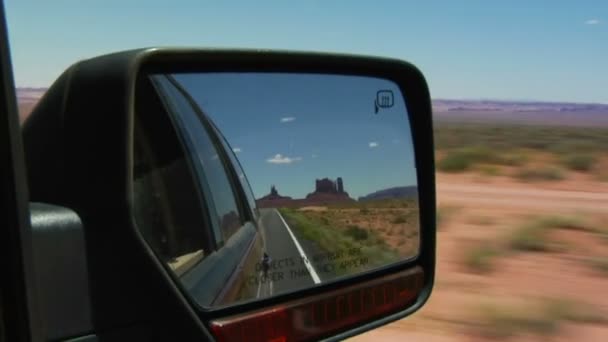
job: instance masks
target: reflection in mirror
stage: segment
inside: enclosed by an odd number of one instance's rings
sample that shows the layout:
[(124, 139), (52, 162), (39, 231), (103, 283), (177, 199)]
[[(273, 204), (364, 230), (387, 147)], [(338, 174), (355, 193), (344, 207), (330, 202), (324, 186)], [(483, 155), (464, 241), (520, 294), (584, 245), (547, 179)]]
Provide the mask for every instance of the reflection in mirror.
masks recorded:
[[(419, 253), (420, 232), (415, 158), (405, 98), (397, 85), (386, 79), (356, 76), (320, 74), (253, 73), (182, 73), (151, 75), (137, 87), (153, 89), (150, 93), (139, 91), (136, 124), (143, 138), (136, 138), (135, 160), (148, 160), (150, 172), (135, 172), (134, 202), (138, 227), (159, 258), (163, 259), (179, 279), (183, 286), (202, 307), (214, 308), (300, 290), (380, 268), (415, 257)], [(154, 110), (170, 119), (165, 133), (149, 132)], [(172, 144), (177, 146), (163, 165), (155, 155)], [(159, 108), (140, 110), (156, 98)]]

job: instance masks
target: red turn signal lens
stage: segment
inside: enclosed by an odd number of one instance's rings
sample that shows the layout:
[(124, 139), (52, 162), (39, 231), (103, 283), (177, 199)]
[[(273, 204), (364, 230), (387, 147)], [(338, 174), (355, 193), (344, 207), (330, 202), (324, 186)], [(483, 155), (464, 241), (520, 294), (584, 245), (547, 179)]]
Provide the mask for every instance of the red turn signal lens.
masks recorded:
[(314, 340), (327, 336), (333, 335), (349, 328), (404, 309), (413, 304), (420, 293), (424, 282), (424, 272), (420, 266), (413, 269), (330, 292), (282, 304), (278, 306), (215, 320), (210, 323), (211, 329), (217, 340), (222, 342), (237, 341), (252, 341), (275, 342), (302, 341)]

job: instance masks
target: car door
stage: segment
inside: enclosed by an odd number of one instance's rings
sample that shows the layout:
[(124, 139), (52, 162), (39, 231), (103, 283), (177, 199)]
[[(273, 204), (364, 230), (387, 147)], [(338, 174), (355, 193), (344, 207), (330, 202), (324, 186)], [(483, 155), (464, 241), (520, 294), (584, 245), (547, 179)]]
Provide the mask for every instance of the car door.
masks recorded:
[[(202, 306), (219, 305), (256, 298), (260, 293), (254, 283), (257, 265), (263, 255), (263, 242), (259, 233), (253, 196), (243, 172), (228, 144), (183, 90), (168, 77), (161, 76), (150, 79), (151, 90), (161, 103), (166, 112), (154, 114), (151, 110), (139, 110), (136, 118), (134, 204), (137, 214), (135, 219), (147, 242), (157, 254), (172, 270), (186, 290)], [(151, 93), (145, 97), (150, 103)], [(167, 120), (161, 124), (157, 120)]]

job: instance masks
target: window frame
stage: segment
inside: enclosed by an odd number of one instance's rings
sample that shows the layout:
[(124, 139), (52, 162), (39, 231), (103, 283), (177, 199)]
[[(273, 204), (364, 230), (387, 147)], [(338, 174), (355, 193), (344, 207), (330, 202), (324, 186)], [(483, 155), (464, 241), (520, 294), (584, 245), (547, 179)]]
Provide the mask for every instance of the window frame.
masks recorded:
[[(218, 289), (206, 287), (211, 286), (205, 277), (211, 275), (209, 271), (222, 276), (230, 283), (239, 273), (239, 265), (245, 260), (244, 256), (248, 256), (252, 247), (261, 237), (258, 226), (257, 217), (249, 208), (242, 182), (238, 178), (236, 170), (227, 153), (228, 142), (223, 143), (217, 129), (209, 119), (193, 101), (189, 95), (178, 85), (154, 84), (158, 81), (149, 76), (171, 77), (167, 75), (148, 75), (144, 76), (152, 85), (153, 96), (158, 98), (169, 123), (168, 127), (176, 137), (183, 151), (183, 156), (187, 163), (196, 187), (203, 198), (201, 202), (208, 214), (207, 218), (208, 226), (203, 228), (215, 237), (215, 232), (211, 225), (218, 225), (220, 235), (214, 249), (205, 254), (204, 258), (193, 265), (182, 273), (178, 274), (167, 264), (163, 262), (165, 269), (169, 271), (170, 276), (178, 287), (193, 303), (200, 312), (214, 311), (222, 308), (226, 305), (221, 303), (219, 308), (214, 306), (225, 294), (227, 283), (222, 283)], [(216, 206), (208, 176), (208, 169), (195, 158), (199, 151), (182, 122), (179, 118), (181, 105), (177, 106), (171, 97), (178, 96), (167, 92), (166, 86), (174, 86), (179, 93), (187, 101), (187, 105), (192, 109), (193, 120), (201, 123), (199, 134), (206, 134), (212, 145), (212, 153), (217, 153), (222, 173), (226, 178), (231, 188), (237, 211), (239, 215), (239, 227), (223, 240), (221, 222), (217, 218)], [(247, 248), (238, 248), (238, 261), (234, 262), (234, 266), (218, 274), (215, 270), (223, 268), (227, 261), (234, 260), (231, 250), (228, 246), (240, 240)], [(209, 303), (205, 302), (207, 294), (213, 298)], [(205, 293), (202, 298), (197, 295)]]
[(0, 1), (0, 214), (0, 264), (3, 276), (0, 280), (0, 341), (41, 341), (44, 334), (42, 317), (38, 308), (40, 304), (36, 286), (29, 207), (29, 196), (22, 135), (20, 129), (16, 95), (10, 54), (5, 10), (2, 1)]
[[(193, 187), (192, 191), (197, 202), (196, 207), (200, 210), (202, 234), (205, 240), (202, 244), (205, 257), (218, 249), (215, 237), (211, 227), (213, 223), (206, 200), (200, 186), (197, 186), (198, 179), (196, 174), (193, 170), (192, 162), (183, 146), (181, 139), (172, 125), (171, 118), (161, 98), (150, 80), (143, 77), (138, 80), (137, 93), (136, 98), (145, 100), (136, 100), (133, 125), (133, 159), (137, 160), (137, 148), (139, 144), (140, 153), (145, 154), (144, 158), (150, 162), (151, 169), (146, 172), (142, 172), (142, 176), (152, 177), (146, 181), (161, 184), (164, 198), (173, 196), (165, 191), (167, 187), (167, 181), (162, 174), (162, 168), (173, 165), (170, 163), (165, 165), (158, 160), (158, 156), (150, 150), (150, 133), (147, 129), (151, 123), (145, 123), (144, 117), (152, 118), (152, 125), (157, 130), (168, 133), (167, 137), (172, 140), (174, 145), (179, 146), (180, 153), (175, 160), (176, 162), (181, 155), (191, 177)], [(135, 195), (136, 170), (132, 169), (133, 175), (132, 198), (134, 202), (138, 199)], [(149, 113), (150, 108), (141, 108), (144, 103), (148, 106), (151, 102), (156, 113)], [(139, 224), (139, 220), (134, 217), (135, 225)], [(143, 229), (137, 228), (144, 238)], [(162, 135), (161, 132), (155, 131), (157, 136)], [(148, 241), (146, 243), (157, 253)], [(168, 124), (164, 124), (163, 117)], [(169, 207), (174, 208), (172, 202)], [(158, 255), (157, 259), (162, 260)], [(160, 171), (160, 173), (153, 172)]]
[[(244, 199), (242, 203), (246, 206), (246, 210), (249, 215), (252, 222), (256, 222), (258, 220), (259, 216), (256, 199), (247, 176), (238, 158), (235, 153), (232, 149), (232, 147), (225, 137), (221, 132), (214, 122), (210, 120), (209, 123), (211, 127), (218, 137), (223, 146), (227, 146), (226, 153), (229, 160), (232, 166), (234, 180), (239, 183), (241, 186), (242, 195)], [(241, 171), (244, 177), (244, 185), (242, 180), (241, 181), (237, 171), (237, 167)], [(253, 201), (254, 206), (252, 207), (249, 202), (247, 191), (251, 194)], [(238, 164), (233, 163), (230, 157), (230, 153), (234, 157), (234, 161)]]
[[(171, 101), (168, 96), (159, 89), (152, 77), (164, 77), (184, 98), (196, 116), (196, 119), (201, 123), (201, 127), (208, 136), (213, 145), (213, 149), (217, 152), (220, 161), (225, 175), (230, 185), (231, 189), (237, 208), (240, 220), (241, 228), (248, 222), (253, 223), (257, 228), (257, 217), (249, 206), (247, 198), (234, 166), (231, 161), (218, 133), (217, 129), (208, 117), (197, 104), (190, 94), (169, 74), (150, 74), (149, 76), (157, 89), (158, 96), (161, 98), (170, 117), (174, 129), (182, 142), (185, 149), (196, 152), (197, 151), (189, 137), (185, 136), (185, 129), (176, 117), (180, 116), (164, 101)], [(209, 183), (206, 169), (188, 155), (186, 155), (190, 162), (200, 175), (202, 181), (201, 186), (203, 191), (203, 195), (212, 207), (208, 208), (209, 212), (217, 213), (215, 202), (212, 195), (213, 191)], [(218, 243), (217, 249), (221, 248), (226, 242), (223, 238)], [(218, 226), (220, 234), (222, 228)]]
[[(217, 127), (209, 117), (200, 107), (194, 99), (173, 76), (167, 74), (167, 77), (172, 83), (182, 94), (193, 108), (204, 128), (206, 130), (219, 153), (220, 158), (227, 173), (227, 175), (234, 193), (237, 199), (241, 216), (247, 218), (243, 224), (248, 221), (255, 223), (256, 217), (250, 207), (241, 182), (236, 171), (235, 167), (229, 157), (228, 153), (234, 153), (232, 150), (228, 151), (224, 148), (223, 140), (229, 148), (230, 144), (226, 140)], [(238, 159), (235, 155), (234, 157), (238, 163)]]

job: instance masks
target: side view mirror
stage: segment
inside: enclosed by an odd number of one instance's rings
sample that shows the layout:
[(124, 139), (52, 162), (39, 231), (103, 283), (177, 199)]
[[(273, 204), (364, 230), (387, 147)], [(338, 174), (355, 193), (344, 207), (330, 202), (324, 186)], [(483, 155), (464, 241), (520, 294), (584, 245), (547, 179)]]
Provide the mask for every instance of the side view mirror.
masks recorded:
[(129, 326), (128, 336), (160, 339), (238, 341), (296, 341), (346, 338), (406, 316), (422, 307), (432, 291), (435, 268), (435, 179), (430, 95), (422, 73), (410, 64), (398, 60), (329, 54), (264, 51), (236, 51), (181, 49), (143, 49), (102, 56), (76, 63), (53, 84), (23, 126), (31, 200), (69, 208), (81, 218), (84, 237), (83, 258), (87, 259), (86, 268), (91, 328), (99, 337), (120, 335)]

